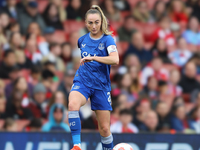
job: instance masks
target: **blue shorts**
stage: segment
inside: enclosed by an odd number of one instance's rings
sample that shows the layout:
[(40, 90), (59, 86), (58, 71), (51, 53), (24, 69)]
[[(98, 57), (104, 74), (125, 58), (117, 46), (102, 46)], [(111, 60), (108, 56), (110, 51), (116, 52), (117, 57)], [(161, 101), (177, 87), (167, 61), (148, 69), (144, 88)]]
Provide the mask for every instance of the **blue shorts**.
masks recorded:
[(91, 104), (91, 109), (94, 110), (107, 110), (112, 111), (111, 102), (111, 98), (110, 91), (106, 91), (98, 90), (85, 86), (84, 84), (79, 81), (75, 81), (73, 85), (72, 86), (71, 91), (77, 91), (81, 93), (86, 99), (87, 101), (89, 97), (90, 98)]

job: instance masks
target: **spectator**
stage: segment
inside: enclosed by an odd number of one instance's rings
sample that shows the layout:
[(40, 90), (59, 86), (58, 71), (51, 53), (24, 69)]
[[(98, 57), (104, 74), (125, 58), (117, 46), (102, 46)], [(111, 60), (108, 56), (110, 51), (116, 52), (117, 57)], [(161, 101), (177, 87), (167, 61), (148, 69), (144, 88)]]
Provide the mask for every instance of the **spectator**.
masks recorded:
[(161, 0), (162, 1), (159, 0), (157, 1), (156, 1), (152, 9), (151, 14), (151, 19), (150, 20), (154, 22), (158, 22), (158, 21), (162, 16), (166, 15), (166, 3), (165, 2)]
[(31, 102), (30, 102), (28, 107), (32, 112), (35, 118), (46, 118), (47, 116), (47, 109), (46, 94), (47, 90), (46, 89), (42, 83), (38, 83), (38, 84), (34, 86), (33, 93), (33, 98)]
[(82, 129), (89, 130), (98, 130), (98, 123), (96, 119), (96, 115), (94, 111), (93, 111), (91, 116), (86, 119), (82, 121)]
[(62, 2), (64, 1), (60, 0), (50, 0), (50, 4), (51, 3), (57, 6), (58, 7), (59, 15), (59, 20), (62, 22), (64, 22), (66, 19), (67, 14), (66, 13), (65, 8)]
[(164, 16), (162, 16), (158, 21), (158, 25), (159, 25), (157, 29), (149, 36), (150, 38), (149, 37), (149, 42), (151, 42), (155, 43), (156, 40), (160, 38), (165, 40), (166, 44), (169, 46), (171, 46), (175, 44), (175, 39), (173, 34), (172, 33), (170, 29), (170, 22), (171, 24), (170, 18), (166, 15)]
[(160, 57), (162, 59), (163, 63), (171, 63), (171, 61), (168, 57), (168, 54), (166, 42), (165, 43), (164, 39), (159, 39), (161, 38), (157, 39), (154, 45), (151, 50), (154, 57)]
[(174, 51), (173, 51), (168, 55), (172, 62), (176, 65), (180, 67), (184, 66), (187, 62), (192, 56), (192, 54), (187, 48), (187, 44), (184, 38), (180, 38), (179, 40), (178, 38), (178, 49)]
[(72, 32), (69, 36), (69, 42), (72, 49), (72, 55), (73, 59), (75, 57), (81, 58), (80, 53), (80, 49), (78, 47), (77, 42), (79, 38), (79, 32), (73, 31), (75, 32)]
[(5, 121), (3, 128), (5, 131), (10, 132), (17, 132), (18, 131), (17, 127), (18, 128), (17, 124), (15, 120), (11, 118), (7, 118)]
[[(58, 91), (54, 92), (54, 93), (51, 98), (47, 107), (48, 111), (49, 111), (49, 110), (53, 104), (62, 104), (65, 108), (65, 113), (68, 114), (67, 110), (67, 106), (68, 102), (66, 98), (65, 97), (64, 93), (61, 91)], [(65, 120), (63, 121), (68, 122), (68, 118), (66, 114), (66, 118), (63, 119)]]
[(123, 0), (114, 0), (114, 6), (121, 11), (130, 11), (130, 6), (128, 2)]
[(168, 79), (168, 69), (167, 71), (164, 67), (163, 69), (163, 63), (162, 59), (158, 57), (154, 57), (153, 60), (152, 60), (150, 65), (148, 65), (142, 70), (141, 75), (141, 83), (142, 85), (146, 85), (147, 83), (147, 79), (151, 76), (155, 76), (157, 80), (167, 81)]
[(158, 129), (161, 130), (164, 128), (165, 128), (166, 124), (168, 126), (170, 126), (170, 120), (169, 111), (170, 111), (169, 107), (166, 102), (161, 101), (159, 102), (158, 102), (156, 107), (156, 111), (158, 115), (159, 122), (158, 125)]
[(189, 123), (190, 127), (194, 129), (196, 132), (196, 133), (200, 133), (200, 107), (198, 106), (196, 106), (196, 107), (192, 109), (189, 115), (191, 116), (189, 116), (190, 118)]
[(24, 52), (25, 51), (15, 51), (16, 60), (17, 62), (17, 67), (18, 65), (20, 69), (28, 69), (32, 68), (33, 64), (31, 60), (28, 58), (26, 56)]
[(192, 8), (192, 12), (191, 16), (193, 16), (197, 18), (199, 22), (200, 20), (200, 1), (195, 1), (195, 3), (193, 7)]
[(178, 84), (180, 80), (180, 74), (179, 70), (175, 69), (173, 69), (172, 71), (171, 69), (168, 85), (168, 90), (169, 94), (171, 94), (175, 96), (181, 96), (182, 94), (182, 89)]
[[(9, 29), (7, 33), (7, 36), (10, 37), (11, 37), (11, 34), (14, 33), (20, 33), (21, 36), (20, 30), (20, 26), (18, 22), (16, 21), (12, 21), (9, 25)], [(22, 39), (23, 42), (22, 43), (24, 47), (24, 39)]]
[(29, 24), (28, 28), (27, 32), (28, 31), (27, 41), (29, 38), (36, 38), (37, 45), (39, 50), (41, 54), (45, 56), (46, 55), (49, 53), (48, 44), (46, 41), (47, 40), (43, 37), (41, 29), (38, 23), (37, 22), (33, 22)]
[(103, 7), (101, 7), (107, 19), (111, 21), (120, 21), (121, 17), (120, 15), (120, 11), (114, 6), (114, 2), (111, 0), (105, 0), (104, 2), (103, 0), (102, 6)]
[[(175, 97), (172, 104), (172, 108), (178, 105), (184, 105), (185, 103), (183, 97), (179, 96), (178, 96), (176, 97)], [(171, 112), (173, 111), (172, 109)]]
[(59, 56), (61, 55), (62, 49), (61, 51), (61, 46), (57, 43), (51, 43), (49, 46), (49, 50), (50, 50), (49, 54), (45, 57), (43, 58), (43, 62), (49, 61), (54, 63), (56, 68), (56, 70), (64, 72), (65, 68), (64, 63), (60, 57)]
[(66, 42), (62, 44), (61, 47), (62, 48), (61, 57), (65, 64), (66, 64), (71, 61), (72, 61), (72, 50), (70, 44), (67, 42)]
[(187, 23), (188, 19), (188, 17), (186, 11), (185, 5), (183, 1), (179, 0), (174, 0), (170, 2), (169, 11), (169, 15), (173, 22), (186, 23)]
[(145, 126), (141, 126), (140, 128), (141, 132), (151, 132), (155, 133), (158, 129), (158, 122), (159, 124), (158, 120), (158, 117), (155, 111), (151, 110), (150, 111), (145, 113), (144, 120), (144, 122), (143, 120)]
[(46, 97), (47, 99), (51, 98), (53, 92), (56, 91), (57, 87), (58, 82), (57, 84), (56, 82), (58, 81), (59, 81), (59, 80), (51, 70), (45, 68), (42, 72), (42, 78), (41, 82), (45, 87), (47, 91), (46, 93)]
[[(170, 26), (170, 29), (176, 41), (180, 38), (182, 37), (182, 32), (181, 25), (179, 23), (173, 22), (172, 22)], [(172, 47), (173, 49), (173, 46)]]
[(6, 112), (6, 98), (4, 96), (0, 96), (0, 119), (5, 119), (6, 117), (5, 110)]
[(72, 19), (79, 20), (83, 19), (80, 17), (82, 17), (81, 10), (81, 0), (70, 0), (69, 4), (66, 9), (67, 13), (67, 19)]
[(124, 61), (124, 65), (128, 67), (126, 68), (131, 68), (132, 66), (136, 66), (139, 70), (141, 67), (141, 65), (138, 57), (134, 54), (129, 54)]
[(52, 27), (57, 30), (62, 30), (64, 29), (61, 21), (59, 15), (59, 9), (55, 4), (51, 3), (50, 2), (43, 13), (43, 18), (47, 26)]
[(7, 4), (6, 2), (7, 5), (2, 8), (3, 10), (2, 11), (6, 13), (12, 18), (16, 20), (18, 17), (19, 10), (17, 6), (16, 7), (17, 1), (18, 0), (7, 0)]
[(10, 18), (8, 14), (4, 12), (0, 13), (0, 15), (1, 27), (2, 27), (5, 34), (7, 34), (9, 28), (10, 22)]
[(174, 129), (179, 132), (184, 132), (184, 130), (189, 128), (189, 124), (186, 117), (186, 113), (185, 106), (183, 105), (176, 105), (175, 107), (174, 105), (173, 112), (173, 116), (172, 114), (170, 121), (171, 119), (171, 128)]
[(131, 77), (129, 73), (126, 73), (122, 75), (121, 76), (119, 80), (119, 83), (118, 83), (120, 91), (121, 91), (121, 93), (127, 96), (127, 101), (130, 105), (130, 108), (136, 100), (136, 98), (134, 94), (132, 93), (130, 87), (131, 89), (131, 86), (132, 82)]
[(159, 95), (158, 86), (158, 81), (155, 76), (151, 76), (149, 77), (148, 78), (147, 85), (145, 86), (144, 87), (142, 91), (140, 92), (140, 96), (144, 96), (144, 95), (150, 99), (153, 100), (158, 100)]
[[(4, 48), (4, 49), (8, 47), (8, 41), (4, 32), (3, 27), (0, 23), (0, 47)], [(0, 20), (1, 22), (1, 17)]]
[(117, 101), (112, 101), (112, 107), (113, 109), (111, 113), (110, 119), (111, 125), (114, 123), (116, 123), (119, 119), (119, 113), (121, 109), (121, 103)]
[(27, 39), (25, 48), (24, 52), (27, 58), (31, 60), (33, 64), (40, 64), (40, 60), (41, 61), (43, 57), (39, 50), (38, 49), (36, 40), (34, 35), (33, 34), (29, 36), (32, 36)]
[[(25, 10), (19, 13), (18, 17), (18, 21), (20, 25), (21, 31), (21, 32), (23, 35), (27, 33), (26, 32), (30, 23), (35, 22), (37, 22), (40, 27), (42, 30), (43, 31), (46, 27), (46, 26), (41, 16), (38, 12), (38, 8), (37, 10), (38, 5), (36, 1), (29, 1), (25, 7)], [(24, 21), (25, 20), (27, 21)]]
[(147, 51), (144, 47), (144, 40), (143, 36), (141, 32), (136, 32), (132, 34), (131, 43), (130, 43), (128, 48), (125, 54), (124, 53), (124, 57), (123, 59), (125, 60), (127, 56), (131, 54), (135, 54), (139, 59), (141, 64), (144, 65), (149, 62), (152, 58), (152, 56), (151, 52)]
[(183, 32), (183, 36), (188, 44), (196, 45), (200, 45), (200, 37), (199, 26), (199, 22), (197, 18), (195, 17), (191, 17), (188, 23), (188, 29)]
[(138, 94), (141, 90), (141, 87), (139, 77), (139, 68), (136, 67), (138, 66), (133, 66), (129, 68), (129, 73), (131, 77), (132, 82), (130, 88), (131, 93), (136, 97), (136, 100), (138, 98)]
[(119, 121), (118, 121), (115, 123), (111, 125), (110, 129), (112, 133), (138, 133), (139, 131), (137, 127), (132, 123), (131, 122), (133, 119), (132, 115), (130, 110), (126, 109), (122, 110), (121, 109), (119, 116)]
[(49, 121), (45, 124), (43, 125), (42, 130), (43, 131), (47, 132), (52, 131), (62, 131), (69, 132), (70, 130), (69, 126), (64, 122), (65, 114), (66, 116), (65, 111), (65, 107), (61, 104), (55, 104), (51, 107), (49, 115)]
[(0, 97), (4, 97), (5, 95), (5, 85), (4, 81), (0, 79)]
[(30, 75), (28, 79), (28, 82), (32, 84), (33, 85), (35, 85), (40, 81), (41, 77), (42, 71), (41, 67), (37, 66), (38, 65), (33, 65), (31, 69)]
[(135, 20), (139, 22), (149, 22), (150, 18), (150, 12), (148, 11), (148, 7), (146, 1), (138, 1), (134, 9), (133, 8), (132, 14)]
[(122, 41), (131, 42), (131, 38), (132, 34), (133, 33), (137, 30), (135, 29), (134, 28), (134, 20), (132, 16), (126, 16), (124, 20), (123, 25), (119, 28), (117, 32), (118, 32), (119, 37), (119, 41)]
[(42, 120), (39, 118), (33, 118), (28, 125), (27, 127), (26, 125), (25, 131), (34, 132), (40, 132), (41, 130), (42, 124)]
[(71, 87), (73, 83), (73, 79), (75, 74), (74, 70), (66, 70), (65, 73), (63, 80), (58, 87), (58, 90), (63, 92), (64, 93), (67, 100), (68, 100), (69, 93), (71, 89)]
[(151, 109), (151, 104), (149, 100), (144, 98), (142, 99), (141, 99), (138, 101), (136, 103), (132, 108), (133, 115), (132, 115), (134, 119), (133, 122), (139, 129), (141, 127), (144, 126), (144, 123), (143, 123), (145, 119), (145, 115), (147, 111), (148, 113)]
[(9, 48), (15, 51), (20, 50), (22, 50), (22, 48), (24, 45), (24, 44), (21, 34), (18, 32), (15, 32), (11, 33), (10, 37)]
[(184, 72), (185, 73), (183, 73), (179, 84), (182, 88), (183, 89), (183, 93), (187, 93), (188, 94), (194, 91), (195, 90), (200, 88), (200, 84), (198, 82), (195, 78), (196, 74), (196, 67), (194, 63), (193, 62), (189, 62), (185, 65)]
[(0, 74), (0, 78), (7, 79), (9, 78), (9, 74), (13, 68), (14, 67), (17, 65), (16, 62), (15, 55), (13, 50), (8, 50), (4, 52), (4, 55), (2, 63), (1, 61)]
[(16, 90), (22, 93), (23, 98), (22, 99), (22, 106), (25, 107), (29, 104), (29, 99), (32, 95), (33, 86), (29, 83), (27, 83), (26, 79), (24, 77), (20, 77), (16, 79), (15, 79), (13, 83), (11, 84), (9, 85), (11, 86), (7, 86), (6, 91), (6, 96), (8, 100), (12, 98), (9, 96), (13, 94), (11, 93)]
[(27, 108), (22, 106), (23, 95), (24, 94), (19, 91), (15, 90), (14, 90), (11, 97), (11, 101), (7, 103), (6, 112), (6, 117), (10, 117), (14, 119), (32, 119), (33, 117), (33, 115), (31, 111)]

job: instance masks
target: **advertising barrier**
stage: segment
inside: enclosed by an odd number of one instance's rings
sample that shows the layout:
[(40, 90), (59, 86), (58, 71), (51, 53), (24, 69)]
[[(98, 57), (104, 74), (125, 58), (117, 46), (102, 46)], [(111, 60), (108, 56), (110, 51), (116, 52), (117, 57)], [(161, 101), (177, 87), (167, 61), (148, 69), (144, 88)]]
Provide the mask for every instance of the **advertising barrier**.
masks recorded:
[[(72, 146), (72, 142), (70, 133), (59, 133), (55, 132), (47, 133), (28, 133), (24, 132), (20, 133), (4, 132), (0, 132), (0, 150), (69, 150)], [(125, 142), (123, 143), (130, 143), (134, 150), (200, 150), (200, 135), (192, 135), (178, 134), (174, 135), (162, 134), (113, 134), (114, 138), (114, 144)], [(82, 133), (82, 150), (102, 150), (99, 133)]]

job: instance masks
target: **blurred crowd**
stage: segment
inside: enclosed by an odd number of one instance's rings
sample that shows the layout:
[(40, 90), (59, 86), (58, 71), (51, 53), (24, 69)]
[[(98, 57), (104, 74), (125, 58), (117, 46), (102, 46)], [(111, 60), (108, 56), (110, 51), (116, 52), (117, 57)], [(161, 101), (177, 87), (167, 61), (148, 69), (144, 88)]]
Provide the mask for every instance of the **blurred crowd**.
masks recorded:
[[(111, 133), (118, 133), (200, 133), (200, 30), (199, 26), (200, 16), (200, 0), (2, 0), (0, 6), (0, 131), (63, 131), (70, 132), (67, 115), (68, 96), (72, 85), (75, 73), (79, 66), (81, 56), (77, 44), (78, 38), (88, 32), (84, 24), (84, 15), (91, 5), (95, 4), (101, 6), (108, 20), (109, 24), (108, 28), (113, 32), (113, 37), (116, 42), (118, 51), (120, 58), (120, 65), (111, 67), (112, 103), (113, 110), (111, 113)], [(81, 108), (80, 113), (83, 130), (88, 131), (93, 130), (98, 130), (98, 124), (96, 120), (95, 113), (90, 110), (90, 99), (87, 104)]]

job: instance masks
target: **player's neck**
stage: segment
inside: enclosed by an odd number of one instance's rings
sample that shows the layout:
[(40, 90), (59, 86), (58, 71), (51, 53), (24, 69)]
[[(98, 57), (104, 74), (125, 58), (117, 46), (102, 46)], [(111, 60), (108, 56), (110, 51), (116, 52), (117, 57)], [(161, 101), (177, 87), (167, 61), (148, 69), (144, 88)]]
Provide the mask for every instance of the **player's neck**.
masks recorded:
[(90, 36), (95, 39), (97, 39), (101, 37), (103, 33), (102, 31), (101, 31), (96, 34), (92, 34), (90, 31)]

